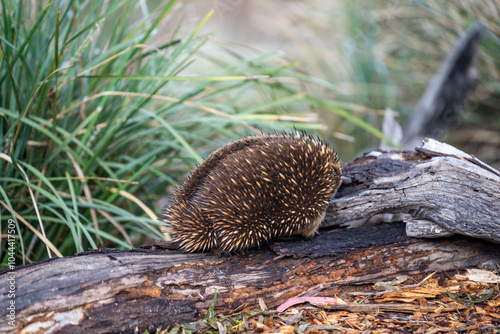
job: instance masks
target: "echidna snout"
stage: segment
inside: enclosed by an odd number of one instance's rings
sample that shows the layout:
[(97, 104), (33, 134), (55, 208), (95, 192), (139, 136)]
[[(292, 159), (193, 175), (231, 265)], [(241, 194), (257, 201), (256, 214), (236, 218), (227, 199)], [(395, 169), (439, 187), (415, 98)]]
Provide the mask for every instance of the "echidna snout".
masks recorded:
[(174, 193), (172, 204), (165, 209), (160, 218), (169, 224), (177, 246), (184, 251), (191, 252), (215, 250), (221, 252), (229, 252), (261, 245), (269, 239), (295, 235), (313, 236), (316, 232), (325, 214), (327, 206), (339, 187), (341, 180), (341, 171), (337, 156), (327, 144), (304, 134), (267, 135), (248, 137), (229, 144), (216, 151), (199, 166)]

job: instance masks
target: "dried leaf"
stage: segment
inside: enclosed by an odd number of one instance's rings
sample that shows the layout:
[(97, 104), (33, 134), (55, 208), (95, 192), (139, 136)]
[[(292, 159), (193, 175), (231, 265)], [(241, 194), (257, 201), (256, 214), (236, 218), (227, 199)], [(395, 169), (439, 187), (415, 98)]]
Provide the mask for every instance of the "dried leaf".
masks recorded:
[(281, 326), (279, 329), (279, 333), (289, 334), (293, 334), (294, 332), (294, 326)]
[(396, 286), (406, 281), (409, 277), (405, 275), (401, 275), (403, 276), (397, 276), (394, 280), (387, 282), (378, 282), (374, 284), (375, 289), (383, 291), (388, 290), (394, 290), (398, 289)]
[(469, 280), (476, 282), (489, 283), (500, 283), (500, 276), (496, 275), (493, 273), (487, 270), (479, 269), (467, 269), (467, 273), (462, 276), (466, 276)]
[(267, 311), (268, 309), (263, 299), (262, 298), (258, 298), (258, 302), (260, 307), (262, 311)]
[(303, 303), (308, 302), (313, 305), (324, 304), (331, 304), (329, 305), (341, 304), (346, 303), (337, 297), (332, 298), (330, 297), (297, 297), (288, 300), (277, 308), (277, 313), (281, 313), (291, 306)]

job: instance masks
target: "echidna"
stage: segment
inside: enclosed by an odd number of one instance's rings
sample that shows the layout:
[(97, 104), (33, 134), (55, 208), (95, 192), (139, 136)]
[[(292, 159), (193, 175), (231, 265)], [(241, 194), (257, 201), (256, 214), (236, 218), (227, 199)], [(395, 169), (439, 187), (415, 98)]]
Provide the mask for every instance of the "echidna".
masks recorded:
[(161, 215), (161, 219), (169, 224), (169, 232), (174, 235), (174, 242), (181, 249), (188, 252), (208, 251), (231, 252), (261, 245), (270, 239), (294, 235), (313, 236), (318, 229), (330, 201), (336, 192), (341, 182), (341, 171), (336, 153), (325, 143), (304, 133), (297, 132), (293, 134), (277, 134), (248, 137), (229, 144), (216, 151), (204, 161), (176, 191), (170, 204)]

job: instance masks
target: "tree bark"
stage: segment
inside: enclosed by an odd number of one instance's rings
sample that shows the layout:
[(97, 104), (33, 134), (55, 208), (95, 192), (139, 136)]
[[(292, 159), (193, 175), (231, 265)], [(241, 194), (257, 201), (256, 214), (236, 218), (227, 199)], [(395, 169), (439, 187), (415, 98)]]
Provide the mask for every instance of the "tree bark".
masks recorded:
[(427, 138), (421, 147), (417, 147), (415, 151), (373, 151), (342, 166), (342, 185), (328, 209), (322, 226), (336, 226), (356, 224), (358, 226), (367, 224), (366, 218), (381, 214), (385, 214), (381, 219), (390, 221), (392, 217), (388, 213), (394, 214), (397, 220), (404, 220), (407, 224), (406, 233), (410, 236), (431, 238), (455, 234), (461, 234), (500, 243), (500, 173), (474, 157), (446, 144)]
[[(415, 152), (372, 152), (343, 166), (343, 184), (325, 219), (325, 226), (344, 224), (380, 213), (404, 214), (408, 223), (396, 223), (358, 228), (321, 230), (320, 234), (311, 239), (295, 239), (271, 243), (269, 247), (251, 250), (243, 255), (219, 256), (211, 254), (183, 254), (171, 249), (163, 249), (160, 245), (125, 251), (106, 249), (86, 252), (75, 256), (48, 260), (17, 268), (13, 271), (0, 270), (0, 280), (5, 283), (15, 277), (15, 327), (9, 326), (7, 317), (0, 318), (0, 333), (38, 333), (141, 332), (196, 320), (205, 314), (217, 290), (218, 295), (215, 311), (227, 313), (242, 306), (256, 307), (259, 296), (270, 307), (274, 307), (293, 297), (301, 296), (345, 294), (355, 285), (358, 292), (365, 285), (407, 274), (414, 276), (434, 271), (442, 272), (476, 266), (494, 268), (500, 260), (500, 245), (479, 238), (499, 242), (499, 176), (475, 158), (431, 140)], [(433, 228), (439, 227), (447, 233), (455, 233), (477, 237), (456, 236), (433, 239), (420, 239), (407, 237), (408, 226), (418, 227), (422, 220)], [(0, 306), (5, 311), (12, 299), (7, 296), (6, 289), (1, 289)], [(431, 231), (430, 236), (436, 237), (436, 233)]]

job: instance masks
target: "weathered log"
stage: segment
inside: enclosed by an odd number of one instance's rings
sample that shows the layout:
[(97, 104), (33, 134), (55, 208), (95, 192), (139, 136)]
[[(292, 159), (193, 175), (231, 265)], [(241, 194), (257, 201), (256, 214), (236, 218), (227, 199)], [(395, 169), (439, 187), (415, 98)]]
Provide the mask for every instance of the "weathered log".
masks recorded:
[(397, 220), (403, 219), (407, 224), (407, 234), (411, 236), (430, 237), (437, 237), (454, 234), (461, 234), (500, 243), (500, 173), (472, 156), (446, 144), (427, 138), (421, 147), (417, 147), (415, 151), (373, 151), (342, 166), (342, 185), (330, 206), (322, 226), (332, 226), (347, 225), (354, 221), (388, 213), (397, 214)]
[(343, 230), (325, 230), (310, 240), (298, 239), (276, 242), (259, 250), (251, 250), (245, 255), (220, 256), (209, 254), (185, 254), (153, 247), (129, 251), (107, 250), (92, 251), (75, 256), (49, 260), (17, 268), (14, 272), (0, 271), (0, 278), (5, 284), (14, 276), (15, 299), (9, 298), (5, 288), (0, 296), (0, 306), (4, 311), (14, 299), (16, 320), (11, 328), (6, 317), (0, 318), (0, 332), (43, 333), (133, 332), (192, 321), (202, 316), (212, 302), (214, 291), (219, 292), (215, 312), (228, 312), (243, 305), (255, 306), (260, 296), (271, 308), (295, 296), (343, 294), (354, 285), (370, 284), (404, 274), (414, 275), (480, 266), (492, 268), (500, 261), (500, 245), (462, 236), (433, 239), (419, 239), (407, 237), (404, 230), (422, 220), (446, 230), (446, 233), (457, 233), (500, 242), (499, 178), (496, 171), (460, 151), (454, 151), (439, 143), (428, 141), (415, 152), (373, 152), (343, 166), (343, 184), (326, 217), (325, 225), (344, 224), (379, 213), (406, 214), (409, 224), (398, 223)]

